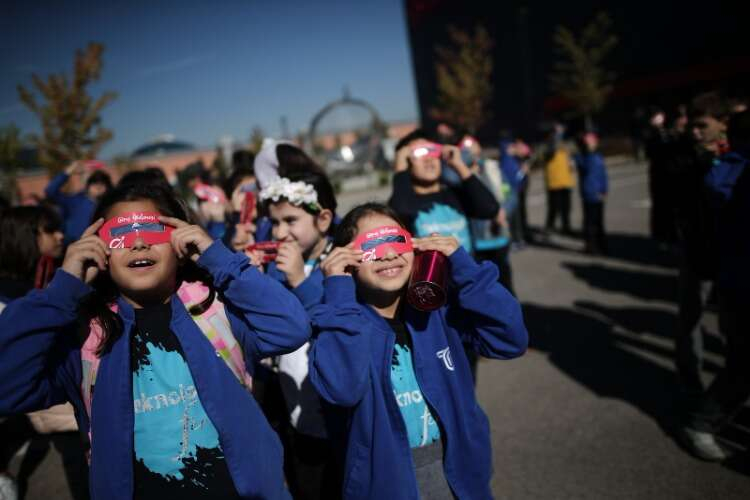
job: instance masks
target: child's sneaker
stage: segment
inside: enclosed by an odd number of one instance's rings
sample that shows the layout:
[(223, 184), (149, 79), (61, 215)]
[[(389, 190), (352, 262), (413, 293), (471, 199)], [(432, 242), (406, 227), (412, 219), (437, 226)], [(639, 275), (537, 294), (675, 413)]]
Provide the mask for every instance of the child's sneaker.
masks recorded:
[(7, 474), (0, 474), (0, 500), (17, 500), (18, 498), (17, 486), (15, 480)]
[(683, 427), (678, 432), (678, 437), (682, 443), (692, 455), (703, 460), (717, 462), (725, 460), (729, 457), (716, 440), (713, 433), (700, 431), (687, 427)]

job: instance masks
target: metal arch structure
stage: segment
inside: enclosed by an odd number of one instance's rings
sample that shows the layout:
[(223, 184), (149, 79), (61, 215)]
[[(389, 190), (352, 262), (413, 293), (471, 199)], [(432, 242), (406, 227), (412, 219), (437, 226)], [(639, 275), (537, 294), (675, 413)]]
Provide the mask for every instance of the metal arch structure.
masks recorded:
[[(384, 135), (384, 124), (379, 115), (375, 107), (365, 100), (351, 97), (346, 88), (342, 97), (326, 105), (315, 114), (311, 120), (307, 136), (308, 150), (321, 161), (322, 159), (316, 143), (320, 123), (329, 113), (338, 108), (346, 106), (354, 106), (366, 110), (369, 114), (371, 118), (370, 127), (373, 132), (373, 136), (380, 140)], [(360, 164), (366, 162), (372, 163), (375, 159), (376, 154), (368, 154), (366, 158), (361, 158)]]
[(366, 109), (370, 113), (373, 118), (373, 123), (378, 124), (382, 123), (379, 115), (376, 109), (369, 103), (361, 99), (352, 98), (345, 94), (342, 98), (332, 102), (323, 107), (313, 118), (311, 121), (309, 132), (309, 139), (311, 144), (315, 137), (319, 123), (324, 116), (337, 107), (344, 105), (350, 105), (362, 107)]

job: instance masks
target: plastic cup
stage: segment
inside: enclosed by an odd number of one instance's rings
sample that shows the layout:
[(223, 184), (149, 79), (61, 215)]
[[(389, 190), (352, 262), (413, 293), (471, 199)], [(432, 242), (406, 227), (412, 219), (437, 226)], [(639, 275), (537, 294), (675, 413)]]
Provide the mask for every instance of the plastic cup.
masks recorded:
[(446, 256), (438, 251), (432, 250), (415, 254), (413, 270), (407, 294), (408, 302), (415, 308), (421, 311), (433, 311), (443, 306), (447, 299), (447, 286), (449, 263)]

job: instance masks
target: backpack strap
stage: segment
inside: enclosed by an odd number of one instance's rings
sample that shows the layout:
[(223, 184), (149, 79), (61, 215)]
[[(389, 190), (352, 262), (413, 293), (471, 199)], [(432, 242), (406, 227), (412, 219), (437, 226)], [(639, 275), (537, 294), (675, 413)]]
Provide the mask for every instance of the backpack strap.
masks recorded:
[[(246, 368), (244, 354), (231, 329), (224, 305), (217, 297), (204, 313), (197, 315), (190, 314), (193, 319), (243, 387), (249, 392), (252, 388), (252, 379)], [(178, 296), (188, 310), (202, 301), (207, 296), (209, 291), (207, 287), (197, 282), (192, 283), (184, 282), (178, 291)]]

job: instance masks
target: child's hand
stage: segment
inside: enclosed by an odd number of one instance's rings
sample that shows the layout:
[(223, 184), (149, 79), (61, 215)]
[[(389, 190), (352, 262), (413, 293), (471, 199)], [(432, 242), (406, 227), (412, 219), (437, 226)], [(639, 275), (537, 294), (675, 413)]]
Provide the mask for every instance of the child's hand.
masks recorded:
[(83, 173), (84, 169), (83, 162), (79, 160), (75, 160), (69, 165), (65, 168), (65, 172), (69, 177), (74, 175)]
[(264, 252), (259, 250), (249, 250), (245, 249), (244, 254), (249, 258), (251, 265), (257, 268), (260, 272), (264, 273)]
[(361, 265), (361, 261), (363, 254), (362, 250), (354, 248), (353, 242), (345, 247), (336, 247), (321, 264), (321, 270), (325, 277), (338, 276), (351, 276), (351, 268), (357, 268)]
[(416, 238), (412, 239), (412, 243), (415, 250), (423, 251), (436, 250), (448, 257), (454, 253), (458, 249), (459, 245), (458, 240), (452, 236), (441, 236), (433, 233), (431, 236), (422, 238)]
[(406, 147), (402, 147), (396, 154), (394, 165), (394, 171), (399, 172), (407, 170), (409, 165), (408, 162), (408, 158), (411, 153), (411, 148)]
[(501, 207), (495, 218), (495, 222), (499, 227), (506, 228), (506, 229), (509, 227), (507, 219), (507, 215), (505, 209)]
[(225, 205), (222, 203), (207, 201), (201, 202), (199, 207), (202, 215), (206, 221), (215, 222), (223, 222), (225, 219)]
[(101, 218), (85, 229), (80, 239), (69, 246), (66, 252), (62, 266), (63, 270), (88, 284), (92, 282), (100, 271), (106, 270), (108, 263), (108, 257), (111, 252), (102, 239), (98, 237), (96, 233), (103, 224), (105, 219)]
[(240, 224), (235, 225), (235, 232), (231, 242), (232, 249), (238, 252), (242, 251), (246, 248), (254, 243), (255, 224), (250, 223)]
[(292, 288), (296, 288), (305, 280), (304, 267), (304, 261), (301, 250), (297, 242), (282, 242), (278, 249), (276, 260), (276, 267), (286, 275), (287, 281)]
[(459, 148), (455, 146), (446, 144), (442, 146), (442, 157), (449, 166), (453, 168), (463, 181), (472, 175), (471, 170), (466, 166), (461, 157), (461, 153)]
[(186, 222), (176, 218), (164, 216), (159, 216), (160, 221), (175, 228), (171, 235), (171, 244), (178, 258), (183, 258), (188, 257), (195, 262), (208, 248), (213, 242), (210, 236), (198, 225), (191, 225)]

